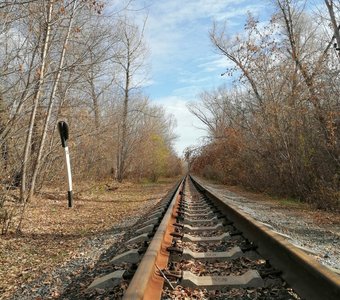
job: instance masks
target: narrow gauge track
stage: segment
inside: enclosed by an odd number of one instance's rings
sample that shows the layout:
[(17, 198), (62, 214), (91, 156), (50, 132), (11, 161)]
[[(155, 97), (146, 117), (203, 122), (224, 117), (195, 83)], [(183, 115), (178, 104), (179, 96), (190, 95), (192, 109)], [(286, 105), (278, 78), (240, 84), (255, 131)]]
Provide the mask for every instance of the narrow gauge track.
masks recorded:
[[(340, 299), (340, 277), (323, 266), (273, 232), (219, 199), (205, 188), (196, 178), (186, 177), (171, 194), (173, 198), (162, 201), (136, 232), (136, 236), (130, 242), (139, 242), (153, 236), (136, 269), (140, 252), (137, 258), (131, 258), (133, 253), (125, 253), (111, 260), (116, 264), (130, 262), (134, 266), (128, 271), (121, 270), (118, 277), (128, 278), (132, 277), (123, 299), (143, 299), (147, 300), (160, 299), (297, 299)], [(153, 221), (159, 224), (157, 230)], [(147, 227), (154, 233), (147, 233)], [(119, 280), (112, 281), (115, 285)]]

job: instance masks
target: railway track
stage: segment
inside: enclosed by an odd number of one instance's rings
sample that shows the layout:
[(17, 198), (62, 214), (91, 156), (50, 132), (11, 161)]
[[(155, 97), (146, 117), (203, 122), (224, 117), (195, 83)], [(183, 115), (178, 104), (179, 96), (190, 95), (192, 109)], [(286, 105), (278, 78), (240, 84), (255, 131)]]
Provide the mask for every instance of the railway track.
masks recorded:
[[(225, 203), (210, 192), (195, 178), (187, 177), (180, 182), (138, 225), (133, 238), (128, 241), (130, 250), (114, 257), (111, 262), (121, 268), (93, 283), (90, 288), (106, 285), (120, 286), (124, 283), (129, 286), (124, 292), (123, 299), (233, 299), (340, 299), (340, 276), (332, 272), (289, 243), (282, 237)], [(117, 295), (112, 298), (121, 298)]]

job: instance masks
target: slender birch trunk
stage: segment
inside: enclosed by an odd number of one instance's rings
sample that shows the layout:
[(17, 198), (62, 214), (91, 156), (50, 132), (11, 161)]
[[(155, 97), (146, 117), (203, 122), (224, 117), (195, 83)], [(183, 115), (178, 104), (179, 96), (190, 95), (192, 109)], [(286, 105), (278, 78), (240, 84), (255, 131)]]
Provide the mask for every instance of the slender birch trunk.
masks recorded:
[(67, 31), (63, 45), (62, 51), (60, 57), (59, 64), (55, 80), (53, 86), (49, 101), (49, 104), (47, 112), (44, 123), (43, 131), (37, 157), (35, 161), (33, 173), (30, 186), (28, 198), (28, 202), (32, 197), (34, 193), (35, 186), (38, 173), (40, 168), (43, 151), (47, 135), (48, 127), (55, 101), (55, 97), (56, 93), (60, 80), (65, 59), (67, 49), (67, 45), (69, 40), (77, 4), (77, 0), (73, 1), (73, 5), (68, 26)]
[(42, 52), (41, 59), (41, 63), (40, 67), (38, 80), (36, 86), (36, 90), (33, 101), (33, 106), (30, 118), (30, 122), (25, 144), (23, 161), (22, 166), (22, 173), (20, 194), (20, 198), (21, 202), (26, 202), (26, 190), (27, 172), (29, 160), (33, 130), (35, 120), (40, 97), (45, 75), (45, 71), (47, 63), (47, 54), (49, 46), (50, 41), (52, 13), (53, 9), (53, 1), (49, 1), (47, 9), (46, 26), (44, 34), (45, 37)]
[(123, 111), (122, 120), (122, 132), (121, 143), (119, 153), (120, 151), (120, 157), (118, 173), (118, 181), (121, 182), (123, 181), (125, 167), (127, 139), (127, 131), (128, 113), (129, 99), (130, 77), (130, 60), (129, 53), (128, 53), (126, 70), (125, 74), (126, 78), (125, 77), (124, 99)]

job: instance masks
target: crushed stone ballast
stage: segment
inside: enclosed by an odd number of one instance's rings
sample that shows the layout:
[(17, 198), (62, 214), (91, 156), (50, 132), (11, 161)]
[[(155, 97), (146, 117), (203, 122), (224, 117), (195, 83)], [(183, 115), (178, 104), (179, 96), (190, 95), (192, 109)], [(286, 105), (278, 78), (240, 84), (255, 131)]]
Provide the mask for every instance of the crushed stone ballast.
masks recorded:
[(129, 283), (122, 299), (177, 299), (178, 295), (185, 297), (189, 295), (199, 295), (203, 299), (213, 298), (222, 299), (238, 296), (257, 297), (264, 296), (279, 297), (287, 299), (340, 299), (340, 277), (321, 265), (312, 258), (266, 226), (257, 222), (247, 215), (226, 203), (204, 187), (196, 178), (188, 176), (181, 180), (163, 200), (142, 220), (136, 226), (135, 234), (126, 243), (128, 250), (113, 257), (110, 262), (118, 267), (116, 271), (95, 280), (87, 289), (108, 289), (120, 285), (123, 281)]

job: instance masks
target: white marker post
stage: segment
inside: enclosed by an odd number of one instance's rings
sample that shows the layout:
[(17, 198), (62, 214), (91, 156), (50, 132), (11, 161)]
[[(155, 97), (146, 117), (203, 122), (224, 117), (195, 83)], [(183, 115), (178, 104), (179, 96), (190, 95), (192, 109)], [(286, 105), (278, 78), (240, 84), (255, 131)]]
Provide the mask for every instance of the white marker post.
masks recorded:
[(62, 121), (58, 121), (58, 127), (61, 139), (62, 147), (64, 148), (65, 152), (66, 163), (68, 180), (68, 207), (71, 208), (73, 207), (72, 186), (72, 178), (70, 160), (69, 150), (67, 145), (67, 141), (69, 136), (68, 126), (66, 122)]

